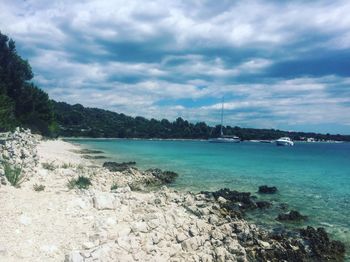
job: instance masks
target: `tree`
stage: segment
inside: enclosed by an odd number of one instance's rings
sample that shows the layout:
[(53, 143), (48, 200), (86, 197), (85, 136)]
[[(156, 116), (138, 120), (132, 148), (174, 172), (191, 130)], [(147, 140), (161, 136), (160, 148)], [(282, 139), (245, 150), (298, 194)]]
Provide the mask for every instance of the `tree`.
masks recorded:
[(17, 54), (15, 42), (0, 32), (0, 130), (8, 130), (14, 126), (19, 125), (30, 128), (34, 131), (47, 135), (48, 135), (55, 125), (51, 103), (46, 93), (33, 84), (29, 82), (33, 77), (32, 69), (27, 61), (23, 59)]

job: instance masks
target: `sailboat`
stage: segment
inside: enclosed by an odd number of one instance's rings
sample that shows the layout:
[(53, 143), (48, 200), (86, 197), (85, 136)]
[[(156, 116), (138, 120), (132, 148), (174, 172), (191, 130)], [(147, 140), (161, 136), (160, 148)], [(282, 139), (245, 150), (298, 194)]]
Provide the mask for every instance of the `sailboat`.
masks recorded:
[(211, 143), (237, 143), (241, 141), (239, 137), (235, 136), (231, 136), (225, 135), (223, 133), (223, 123), (224, 105), (224, 97), (222, 101), (221, 118), (220, 135), (220, 137), (212, 138), (208, 140)]

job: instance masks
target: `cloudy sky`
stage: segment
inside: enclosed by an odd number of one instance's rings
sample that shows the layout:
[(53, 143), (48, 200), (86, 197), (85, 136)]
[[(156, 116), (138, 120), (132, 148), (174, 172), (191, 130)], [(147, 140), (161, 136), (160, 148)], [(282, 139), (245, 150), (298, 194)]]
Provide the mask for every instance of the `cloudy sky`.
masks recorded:
[(15, 39), (18, 52), (29, 61), (35, 74), (34, 81), (54, 99), (71, 103), (80, 103), (86, 106), (103, 108), (136, 116), (175, 119), (178, 115), (194, 122), (203, 120), (213, 124), (219, 123), (221, 100), (225, 96), (225, 124), (252, 127), (273, 128), (350, 134), (350, 1), (288, 1), (178, 0), (135, 1), (131, 0), (64, 0), (58, 1), (36, 0), (0, 0), (0, 31)]

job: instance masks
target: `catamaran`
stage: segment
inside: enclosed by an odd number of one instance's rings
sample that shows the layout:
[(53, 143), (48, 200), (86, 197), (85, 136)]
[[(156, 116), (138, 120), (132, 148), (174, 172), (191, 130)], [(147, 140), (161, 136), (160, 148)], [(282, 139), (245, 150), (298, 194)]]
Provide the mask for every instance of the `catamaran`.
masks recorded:
[(223, 132), (223, 122), (224, 104), (224, 98), (222, 102), (221, 117), (220, 135), (220, 137), (212, 138), (208, 140), (211, 143), (237, 143), (241, 141), (239, 137), (235, 136), (224, 135)]

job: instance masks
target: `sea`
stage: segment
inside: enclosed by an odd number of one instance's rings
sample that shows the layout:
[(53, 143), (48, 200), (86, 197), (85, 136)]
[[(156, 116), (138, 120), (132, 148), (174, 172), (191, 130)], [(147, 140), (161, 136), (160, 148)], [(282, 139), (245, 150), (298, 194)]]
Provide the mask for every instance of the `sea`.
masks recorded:
[[(274, 208), (264, 211), (257, 211), (247, 214), (247, 219), (266, 227), (303, 227), (309, 225), (316, 227), (324, 227), (332, 237), (345, 243), (349, 255), (350, 243), (350, 143), (326, 143), (318, 142), (312, 143), (298, 142), (292, 147), (277, 146), (271, 143), (246, 142), (227, 144), (217, 144), (206, 141), (178, 140), (100, 139), (76, 139), (71, 141), (80, 144), (85, 148), (102, 150), (109, 160), (120, 162), (129, 161), (136, 161), (139, 169), (159, 168), (176, 172), (180, 175), (176, 182), (169, 186), (179, 190), (196, 192), (205, 191), (213, 191), (221, 188), (249, 192), (261, 199), (272, 201)], [(282, 205), (288, 205), (288, 210), (297, 210), (302, 214), (308, 216), (308, 220), (301, 223), (286, 223), (282, 224), (275, 219), (283, 210), (278, 207)], [(260, 185), (276, 186), (278, 190), (277, 194), (269, 195), (261, 195), (257, 193)]]

